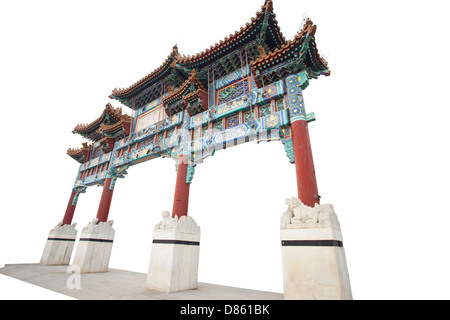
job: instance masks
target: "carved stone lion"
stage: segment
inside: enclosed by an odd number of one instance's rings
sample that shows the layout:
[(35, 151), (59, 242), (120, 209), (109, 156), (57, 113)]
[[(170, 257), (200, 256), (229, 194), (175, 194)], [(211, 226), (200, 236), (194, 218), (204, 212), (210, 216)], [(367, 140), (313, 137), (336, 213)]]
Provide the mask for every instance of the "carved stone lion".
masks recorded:
[(171, 215), (169, 211), (163, 211), (161, 215), (162, 215), (162, 221), (158, 223), (155, 227), (155, 229), (173, 229), (176, 224), (177, 220), (173, 218), (171, 218)]
[(336, 229), (340, 229), (339, 222), (335, 213), (332, 205), (325, 204), (323, 205), (316, 204), (313, 208), (303, 204), (300, 199), (295, 197), (287, 198), (285, 202), (288, 207), (287, 211), (282, 214), (280, 221), (280, 226), (282, 229), (287, 228), (317, 228), (332, 227)]

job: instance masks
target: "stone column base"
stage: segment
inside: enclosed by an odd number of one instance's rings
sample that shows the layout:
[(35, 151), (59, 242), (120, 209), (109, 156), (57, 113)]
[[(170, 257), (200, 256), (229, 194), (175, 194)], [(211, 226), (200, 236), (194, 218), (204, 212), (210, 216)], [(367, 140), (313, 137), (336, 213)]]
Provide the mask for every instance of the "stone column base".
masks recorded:
[(69, 264), (73, 249), (77, 234), (77, 230), (75, 229), (76, 223), (69, 225), (64, 225), (60, 221), (49, 233), (49, 234), (40, 263), (42, 265), (67, 265)]
[(352, 300), (352, 295), (340, 225), (332, 205), (317, 205), (313, 208), (303, 205), (297, 197), (286, 200), (289, 207), (288, 211), (281, 217), (281, 234), (284, 295), (286, 300), (325, 300)]
[(82, 273), (107, 272), (115, 233), (115, 231), (112, 227), (113, 221), (103, 222), (98, 222), (97, 218), (91, 222), (82, 230), (74, 259), (72, 265), (79, 266), (81, 274)]
[(163, 220), (155, 226), (146, 286), (149, 289), (155, 290), (168, 293), (193, 289), (197, 289), (198, 277), (199, 249), (200, 241), (200, 229), (192, 217), (183, 216), (179, 219), (170, 218), (170, 213), (166, 210), (163, 214)]

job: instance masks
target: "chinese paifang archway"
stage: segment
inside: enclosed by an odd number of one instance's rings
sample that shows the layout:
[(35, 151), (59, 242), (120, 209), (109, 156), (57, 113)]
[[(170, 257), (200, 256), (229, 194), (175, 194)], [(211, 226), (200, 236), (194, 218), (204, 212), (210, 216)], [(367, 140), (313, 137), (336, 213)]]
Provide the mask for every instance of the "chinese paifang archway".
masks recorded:
[[(302, 279), (293, 281), (292, 272), (316, 281), (311, 294), (316, 298), (349, 299), (351, 294), (339, 225), (331, 205), (320, 205), (307, 124), (315, 120), (314, 113), (306, 113), (301, 91), (307, 88), (311, 79), (330, 75), (327, 62), (318, 54), (315, 38), (316, 26), (308, 18), (293, 39), (287, 42), (283, 37), (274, 14), (272, 0), (266, 0), (260, 11), (239, 30), (202, 52), (192, 56), (181, 56), (176, 45), (161, 66), (128, 88), (114, 89), (109, 97), (132, 109), (134, 117), (122, 114), (122, 108), (114, 108), (109, 102), (98, 118), (88, 124), (77, 125), (73, 131), (90, 141), (78, 149), (68, 149), (67, 154), (81, 164), (76, 179), (63, 220), (51, 231), (40, 264), (69, 264), (77, 232), (72, 222), (78, 198), (89, 186), (102, 185), (103, 190), (96, 218), (83, 229), (73, 263), (81, 268), (81, 272), (107, 272), (114, 234), (108, 215), (116, 180), (125, 176), (129, 167), (160, 157), (169, 158), (176, 162), (177, 175), (172, 213), (164, 212), (162, 221), (155, 228), (147, 285), (149, 289), (171, 292), (196, 288), (200, 229), (188, 212), (189, 189), (196, 166), (219, 151), (247, 142), (280, 141), (284, 146), (289, 163), (295, 164), (298, 198), (287, 199), (288, 209), (281, 218), (284, 284), (285, 297), (294, 299), (311, 298), (301, 289)], [(324, 271), (323, 265), (331, 265), (329, 261), (313, 262), (314, 270), (295, 271), (303, 266), (300, 262), (310, 248), (322, 250), (335, 267), (335, 271)], [(331, 289), (323, 290), (323, 278), (334, 279), (324, 286)], [(188, 271), (179, 270), (179, 264), (189, 265)], [(175, 270), (182, 273), (173, 276)]]

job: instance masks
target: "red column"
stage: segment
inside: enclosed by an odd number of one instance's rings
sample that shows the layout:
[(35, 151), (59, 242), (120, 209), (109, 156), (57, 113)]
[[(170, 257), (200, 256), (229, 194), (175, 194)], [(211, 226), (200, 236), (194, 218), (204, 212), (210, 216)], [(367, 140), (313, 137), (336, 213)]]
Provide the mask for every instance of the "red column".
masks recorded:
[(178, 216), (179, 219), (182, 216), (187, 216), (188, 212), (189, 190), (190, 185), (186, 183), (187, 171), (188, 166), (187, 155), (180, 155), (178, 159), (177, 175), (175, 191), (173, 208), (172, 213), (172, 217)]
[(107, 177), (104, 184), (101, 198), (97, 214), (97, 218), (102, 222), (107, 222), (109, 212), (113, 193), (114, 190), (110, 190), (110, 186), (112, 179), (113, 178)]
[(68, 204), (66, 210), (63, 220), (63, 225), (68, 224), (69, 226), (72, 222), (72, 221), (76, 206), (72, 204), (76, 193), (75, 191), (72, 191)]
[(314, 207), (315, 203), (320, 204), (314, 166), (307, 121), (303, 120), (296, 120), (291, 125), (293, 148), (297, 181), (298, 192), (298, 196), (302, 203), (311, 207)]

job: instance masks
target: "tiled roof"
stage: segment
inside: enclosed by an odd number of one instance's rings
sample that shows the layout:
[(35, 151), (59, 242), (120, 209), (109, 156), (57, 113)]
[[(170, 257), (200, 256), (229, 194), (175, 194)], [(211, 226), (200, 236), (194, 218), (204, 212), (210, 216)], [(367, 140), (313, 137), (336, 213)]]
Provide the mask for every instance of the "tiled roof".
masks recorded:
[(259, 22), (261, 22), (261, 18), (267, 13), (272, 15), (276, 34), (279, 39), (281, 45), (285, 43), (285, 39), (282, 34), (278, 25), (278, 23), (273, 12), (273, 7), (272, 0), (266, 0), (260, 11), (256, 13), (255, 17), (252, 17), (250, 22), (248, 22), (242, 27), (233, 34), (226, 37), (218, 43), (216, 43), (206, 50), (196, 54), (192, 56), (185, 56), (177, 58), (177, 64), (183, 65), (195, 63), (200, 61), (210, 59), (216, 56), (218, 52), (224, 50), (224, 48), (232, 46), (233, 44), (243, 42), (244, 38), (253, 27)]
[(126, 114), (124, 114), (120, 117), (120, 121), (117, 122), (117, 123), (109, 125), (105, 124), (101, 124), (98, 130), (96, 131), (99, 133), (106, 133), (113, 132), (118, 129), (118, 128), (127, 126), (128, 128), (131, 123), (133, 119), (134, 118)]
[(122, 109), (120, 107), (116, 108), (115, 108), (109, 103), (108, 103), (100, 116), (95, 120), (90, 123), (86, 124), (79, 124), (73, 129), (72, 133), (87, 134), (97, 130), (104, 121), (107, 115), (110, 117), (108, 118), (114, 122), (117, 122), (121, 120), (122, 113)]
[(176, 44), (172, 50), (171, 54), (167, 58), (162, 65), (129, 87), (122, 89), (117, 89), (117, 88), (113, 90), (111, 95), (109, 96), (111, 99), (115, 97), (121, 97), (126, 96), (130, 94), (144, 86), (150, 85), (152, 81), (154, 81), (158, 76), (162, 74), (170, 68), (176, 58), (177, 59), (179, 57), (178, 48)]
[[(170, 72), (178, 66), (190, 69), (201, 67), (208, 63), (246, 43), (250, 39), (249, 35), (257, 30), (256, 28), (262, 25), (264, 19), (270, 20), (273, 27), (272, 34), (278, 47), (282, 46), (286, 42), (281, 32), (274, 14), (272, 0), (266, 0), (262, 7), (251, 20), (233, 34), (231, 34), (227, 37), (204, 51), (191, 56), (180, 56), (177, 46), (174, 46), (171, 53), (162, 65), (128, 88), (120, 89), (114, 89), (109, 97), (112, 99), (122, 100), (123, 99), (128, 100), (159, 81)], [(251, 36), (255, 38), (256, 34)]]
[(307, 19), (301, 30), (296, 35), (293, 39), (285, 43), (281, 48), (277, 48), (268, 53), (261, 52), (259, 58), (251, 62), (250, 65), (252, 73), (255, 73), (255, 69), (263, 70), (276, 64), (287, 60), (295, 54), (299, 54), (308, 53), (310, 59), (307, 63), (309, 67), (315, 71), (327, 76), (330, 75), (330, 70), (328, 70), (328, 63), (319, 54), (316, 47), (314, 36), (316, 31), (316, 27), (311, 20)]
[(190, 76), (189, 77), (180, 87), (170, 93), (161, 100), (166, 104), (178, 98), (177, 97), (181, 95), (190, 87), (191, 83), (193, 83), (200, 89), (207, 92), (207, 90), (200, 81), (197, 77), (195, 68), (193, 69)]

